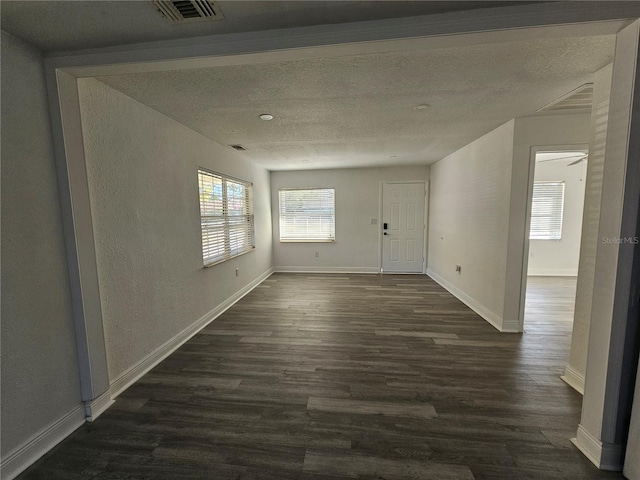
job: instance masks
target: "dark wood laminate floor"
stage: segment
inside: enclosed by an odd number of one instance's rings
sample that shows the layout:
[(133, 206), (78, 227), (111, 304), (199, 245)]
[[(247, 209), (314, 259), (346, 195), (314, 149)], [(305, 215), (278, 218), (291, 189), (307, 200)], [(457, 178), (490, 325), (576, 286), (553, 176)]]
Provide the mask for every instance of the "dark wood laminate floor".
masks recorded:
[(527, 291), (525, 307), (525, 332), (540, 335), (550, 335), (562, 337), (555, 340), (560, 345), (566, 345), (569, 350), (573, 325), (577, 281), (577, 277), (571, 277), (529, 276), (527, 280)]
[(320, 480), (353, 478), (366, 479), (477, 479), (618, 479), (622, 476), (599, 471), (568, 442), (579, 422), (581, 396), (558, 379), (567, 360), (566, 334), (548, 335), (533, 326), (528, 334), (501, 334), (426, 276), (321, 275), (275, 274), (120, 396), (113, 407), (92, 424), (87, 423), (19, 478), (24, 479), (287, 479)]

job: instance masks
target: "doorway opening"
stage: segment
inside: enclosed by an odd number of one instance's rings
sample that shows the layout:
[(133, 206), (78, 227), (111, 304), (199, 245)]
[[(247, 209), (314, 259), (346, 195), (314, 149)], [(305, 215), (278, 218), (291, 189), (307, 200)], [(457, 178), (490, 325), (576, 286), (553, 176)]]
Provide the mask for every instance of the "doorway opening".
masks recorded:
[(575, 148), (569, 149), (540, 150), (534, 152), (533, 179), (531, 194), (528, 246), (526, 260), (526, 282), (524, 316), (524, 332), (545, 336), (552, 334), (563, 351), (558, 353), (569, 356), (572, 336), (579, 262), (588, 156), (587, 148)]

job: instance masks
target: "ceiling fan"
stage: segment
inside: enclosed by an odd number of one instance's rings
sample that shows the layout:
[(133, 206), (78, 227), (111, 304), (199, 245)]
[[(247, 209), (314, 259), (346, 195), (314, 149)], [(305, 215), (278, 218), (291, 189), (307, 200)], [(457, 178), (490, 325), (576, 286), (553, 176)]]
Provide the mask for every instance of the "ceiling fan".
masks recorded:
[(567, 165), (567, 166), (571, 166), (576, 165), (588, 159), (588, 154), (582, 154), (578, 155), (571, 155), (563, 157), (551, 158), (549, 159), (539, 160), (539, 163), (554, 161), (559, 161), (564, 160), (575, 159), (575, 160)]

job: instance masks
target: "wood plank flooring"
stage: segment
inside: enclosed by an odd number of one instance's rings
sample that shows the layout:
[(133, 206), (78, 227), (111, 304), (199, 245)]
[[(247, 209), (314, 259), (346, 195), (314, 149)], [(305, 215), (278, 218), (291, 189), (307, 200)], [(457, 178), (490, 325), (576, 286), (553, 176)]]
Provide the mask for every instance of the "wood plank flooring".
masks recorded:
[(501, 334), (426, 276), (406, 276), (275, 274), (116, 399), (116, 404), (93, 423), (84, 425), (20, 477), (24, 479), (217, 479), (298, 479), (302, 480), (369, 479), (481, 480), (486, 479), (623, 479), (620, 475), (599, 471), (568, 442), (579, 423), (581, 396), (558, 379), (567, 360), (566, 333), (546, 334), (542, 325), (531, 320), (529, 334)]
[(577, 277), (557, 277), (529, 276), (527, 280), (527, 291), (525, 309), (525, 332), (545, 335), (558, 335), (564, 337), (561, 341), (568, 341), (570, 346), (570, 339), (572, 332), (574, 313)]

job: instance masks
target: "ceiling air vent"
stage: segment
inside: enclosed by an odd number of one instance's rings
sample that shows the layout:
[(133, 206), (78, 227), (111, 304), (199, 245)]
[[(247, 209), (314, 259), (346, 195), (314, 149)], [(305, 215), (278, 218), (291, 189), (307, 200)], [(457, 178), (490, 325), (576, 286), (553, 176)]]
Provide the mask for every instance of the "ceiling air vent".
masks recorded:
[(154, 4), (165, 18), (174, 23), (180, 23), (197, 20), (218, 20), (224, 18), (219, 8), (214, 2), (206, 0), (154, 0)]
[(245, 151), (247, 150), (244, 146), (237, 144), (233, 145), (228, 145), (232, 148), (239, 151)]
[(583, 85), (576, 89), (557, 99), (545, 106), (539, 109), (538, 112), (545, 111), (568, 112), (576, 110), (580, 110), (591, 109), (593, 100), (593, 84), (589, 83)]

